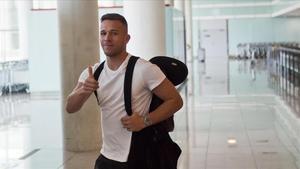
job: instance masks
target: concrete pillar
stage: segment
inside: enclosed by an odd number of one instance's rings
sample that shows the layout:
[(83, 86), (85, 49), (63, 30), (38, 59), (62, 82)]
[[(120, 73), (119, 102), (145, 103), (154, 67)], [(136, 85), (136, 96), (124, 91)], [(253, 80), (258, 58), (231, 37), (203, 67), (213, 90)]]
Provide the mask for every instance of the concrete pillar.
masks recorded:
[(165, 22), (165, 12), (164, 1), (158, 0), (142, 0), (144, 1), (136, 0), (124, 0), (123, 5), (124, 15), (128, 21), (129, 33), (131, 35), (131, 39), (128, 44), (128, 51), (133, 54), (144, 58), (147, 60), (154, 56), (161, 55), (166, 55)]
[(68, 94), (72, 91), (76, 84), (81, 71), (89, 65), (99, 61), (99, 32), (98, 9), (97, 0), (78, 0), (66, 1), (62, 0), (58, 2), (58, 18), (59, 28), (60, 50), (62, 94), (64, 137), (64, 145), (66, 150), (73, 151), (87, 151), (99, 149), (101, 144), (101, 137), (99, 108), (97, 105), (95, 97), (92, 95), (79, 112), (71, 114), (66, 113), (64, 105)]

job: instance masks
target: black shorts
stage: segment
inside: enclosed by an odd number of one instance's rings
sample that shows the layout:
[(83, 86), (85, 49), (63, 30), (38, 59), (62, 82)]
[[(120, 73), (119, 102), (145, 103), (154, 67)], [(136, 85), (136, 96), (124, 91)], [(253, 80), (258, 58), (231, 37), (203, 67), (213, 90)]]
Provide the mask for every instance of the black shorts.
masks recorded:
[(112, 160), (111, 160), (107, 158), (101, 154), (98, 158), (95, 163), (95, 165), (94, 169), (128, 169), (128, 165), (127, 162), (120, 162)]

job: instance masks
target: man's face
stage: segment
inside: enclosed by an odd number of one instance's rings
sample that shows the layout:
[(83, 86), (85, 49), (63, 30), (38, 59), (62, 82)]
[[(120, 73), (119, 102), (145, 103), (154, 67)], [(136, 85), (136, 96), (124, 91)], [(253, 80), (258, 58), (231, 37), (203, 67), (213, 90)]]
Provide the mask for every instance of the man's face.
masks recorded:
[(118, 55), (125, 51), (126, 51), (126, 46), (130, 38), (127, 32), (126, 28), (120, 21), (116, 20), (104, 20), (101, 24), (100, 40), (102, 48), (103, 48), (104, 52), (107, 56), (113, 57)]

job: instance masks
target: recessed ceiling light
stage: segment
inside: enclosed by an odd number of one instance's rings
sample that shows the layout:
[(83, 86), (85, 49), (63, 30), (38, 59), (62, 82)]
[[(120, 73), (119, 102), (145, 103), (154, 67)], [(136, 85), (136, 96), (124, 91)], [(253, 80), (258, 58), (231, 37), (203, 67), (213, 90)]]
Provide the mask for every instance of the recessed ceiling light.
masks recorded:
[(228, 138), (227, 143), (230, 145), (236, 145), (237, 144), (237, 140), (234, 138)]

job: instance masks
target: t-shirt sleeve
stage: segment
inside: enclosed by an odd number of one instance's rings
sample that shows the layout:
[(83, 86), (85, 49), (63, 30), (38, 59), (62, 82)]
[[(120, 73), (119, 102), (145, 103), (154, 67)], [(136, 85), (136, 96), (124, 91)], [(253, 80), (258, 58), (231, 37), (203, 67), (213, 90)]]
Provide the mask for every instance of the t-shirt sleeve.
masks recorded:
[(142, 70), (143, 74), (142, 72), (144, 83), (150, 90), (152, 90), (158, 86), (158, 85), (162, 83), (162, 81), (167, 77), (164, 74), (157, 65), (153, 64), (149, 62), (144, 63), (145, 66), (144, 67)]
[[(82, 72), (79, 77), (78, 82), (82, 82), (82, 83), (87, 79), (88, 75), (88, 68), (85, 68)], [(97, 67), (101, 64), (97, 63), (94, 65), (93, 65), (92, 69), (93, 67), (93, 73), (94, 73), (96, 68), (99, 68)]]

